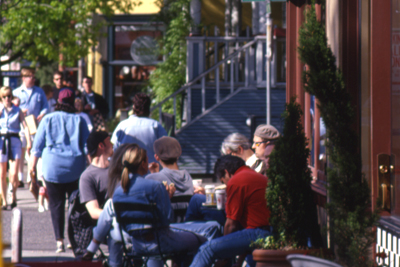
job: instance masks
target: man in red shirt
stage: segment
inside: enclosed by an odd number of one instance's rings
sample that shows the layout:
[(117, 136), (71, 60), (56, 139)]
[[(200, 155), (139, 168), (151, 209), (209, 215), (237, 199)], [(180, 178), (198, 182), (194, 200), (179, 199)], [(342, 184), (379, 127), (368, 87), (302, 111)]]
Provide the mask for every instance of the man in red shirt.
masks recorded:
[(227, 185), (226, 221), (224, 229), (224, 236), (207, 242), (201, 246), (190, 267), (198, 267), (202, 266), (207, 267), (212, 265), (216, 259), (226, 259), (231, 258), (237, 255), (245, 254), (251, 251), (250, 244), (258, 238), (262, 237), (266, 237), (270, 235), (269, 218), (270, 215), (265, 198), (265, 193), (268, 181), (267, 177), (258, 173), (246, 166), (244, 161), (240, 158), (230, 155), (226, 155), (218, 159), (214, 168), (214, 174), (223, 183)]

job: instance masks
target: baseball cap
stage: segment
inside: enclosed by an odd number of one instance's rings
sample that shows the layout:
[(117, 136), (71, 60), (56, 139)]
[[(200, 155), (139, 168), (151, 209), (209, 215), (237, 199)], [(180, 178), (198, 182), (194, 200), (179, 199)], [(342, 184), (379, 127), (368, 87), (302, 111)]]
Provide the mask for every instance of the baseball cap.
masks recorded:
[(60, 89), (58, 97), (58, 102), (61, 103), (68, 104), (72, 106), (74, 106), (75, 95), (72, 89), (67, 87), (63, 87), (65, 88)]
[(87, 140), (87, 146), (88, 152), (90, 156), (94, 156), (95, 155), (97, 151), (98, 145), (106, 139), (109, 135), (107, 132), (103, 131), (93, 131), (89, 136)]
[(158, 139), (154, 142), (153, 147), (155, 154), (162, 160), (166, 160), (175, 159), (179, 157), (182, 153), (182, 151), (181, 147), (179, 143), (175, 138), (165, 136)]

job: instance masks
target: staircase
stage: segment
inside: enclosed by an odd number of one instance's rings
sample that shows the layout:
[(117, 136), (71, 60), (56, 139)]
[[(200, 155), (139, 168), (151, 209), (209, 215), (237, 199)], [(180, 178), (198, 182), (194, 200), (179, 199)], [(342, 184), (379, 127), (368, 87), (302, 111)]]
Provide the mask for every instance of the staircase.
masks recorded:
[[(158, 110), (161, 118), (165, 118), (161, 112), (163, 104), (173, 99), (175, 118), (177, 113), (176, 103), (179, 98), (182, 102), (182, 126), (175, 132), (175, 136), (182, 145), (182, 154), (179, 160), (180, 167), (187, 170), (192, 174), (206, 175), (212, 174), (215, 161), (221, 155), (220, 151), (221, 143), (226, 136), (234, 132), (242, 133), (251, 140), (255, 126), (266, 122), (265, 116), (266, 112), (265, 67), (265, 37), (252, 38), (248, 37), (190, 37), (188, 41), (188, 83), (154, 107), (152, 111)], [(276, 84), (271, 90), (271, 122), (278, 130), (282, 130), (281, 114), (284, 110), (286, 97), (285, 84)], [(207, 61), (215, 63), (206, 70)], [(207, 42), (212, 44), (207, 46)]]

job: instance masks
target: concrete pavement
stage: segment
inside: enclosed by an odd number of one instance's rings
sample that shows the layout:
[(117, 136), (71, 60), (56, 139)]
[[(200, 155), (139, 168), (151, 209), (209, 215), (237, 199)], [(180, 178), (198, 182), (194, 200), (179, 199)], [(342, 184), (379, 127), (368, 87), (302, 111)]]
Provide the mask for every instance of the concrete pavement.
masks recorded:
[[(72, 251), (72, 250), (66, 248), (66, 252), (62, 253), (55, 253), (56, 247), (56, 243), (51, 220), (50, 211), (46, 211), (41, 213), (38, 212), (38, 204), (28, 189), (26, 183), (24, 188), (18, 188), (17, 193), (17, 208), (21, 209), (22, 217), (22, 262), (49, 262), (76, 261)], [(5, 211), (1, 211), (2, 233), (3, 243), (7, 244), (11, 244), (11, 229), (12, 211), (9, 209)], [(11, 248), (6, 248), (3, 252), (3, 256), (4, 262), (11, 262)], [(65, 219), (65, 245), (68, 244), (67, 223), (67, 208), (66, 206)], [(104, 252), (107, 253), (107, 246), (100, 246)]]

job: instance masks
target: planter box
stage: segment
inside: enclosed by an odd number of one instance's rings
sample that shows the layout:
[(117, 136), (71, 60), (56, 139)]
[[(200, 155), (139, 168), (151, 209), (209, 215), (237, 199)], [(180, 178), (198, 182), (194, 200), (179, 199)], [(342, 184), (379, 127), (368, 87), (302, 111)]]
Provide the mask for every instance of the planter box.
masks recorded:
[(255, 249), (252, 254), (253, 256), (253, 260), (257, 262), (256, 267), (291, 267), (291, 265), (286, 259), (288, 255), (295, 254), (301, 254), (301, 255), (313, 253), (319, 253), (321, 249), (310, 249), (289, 250), (283, 251), (285, 250), (277, 250), (259, 249)]
[(292, 267), (305, 267), (303, 266), (312, 267), (342, 267), (341, 265), (334, 263), (330, 261), (315, 257), (311, 256), (297, 254), (287, 255), (287, 261), (291, 262)]

